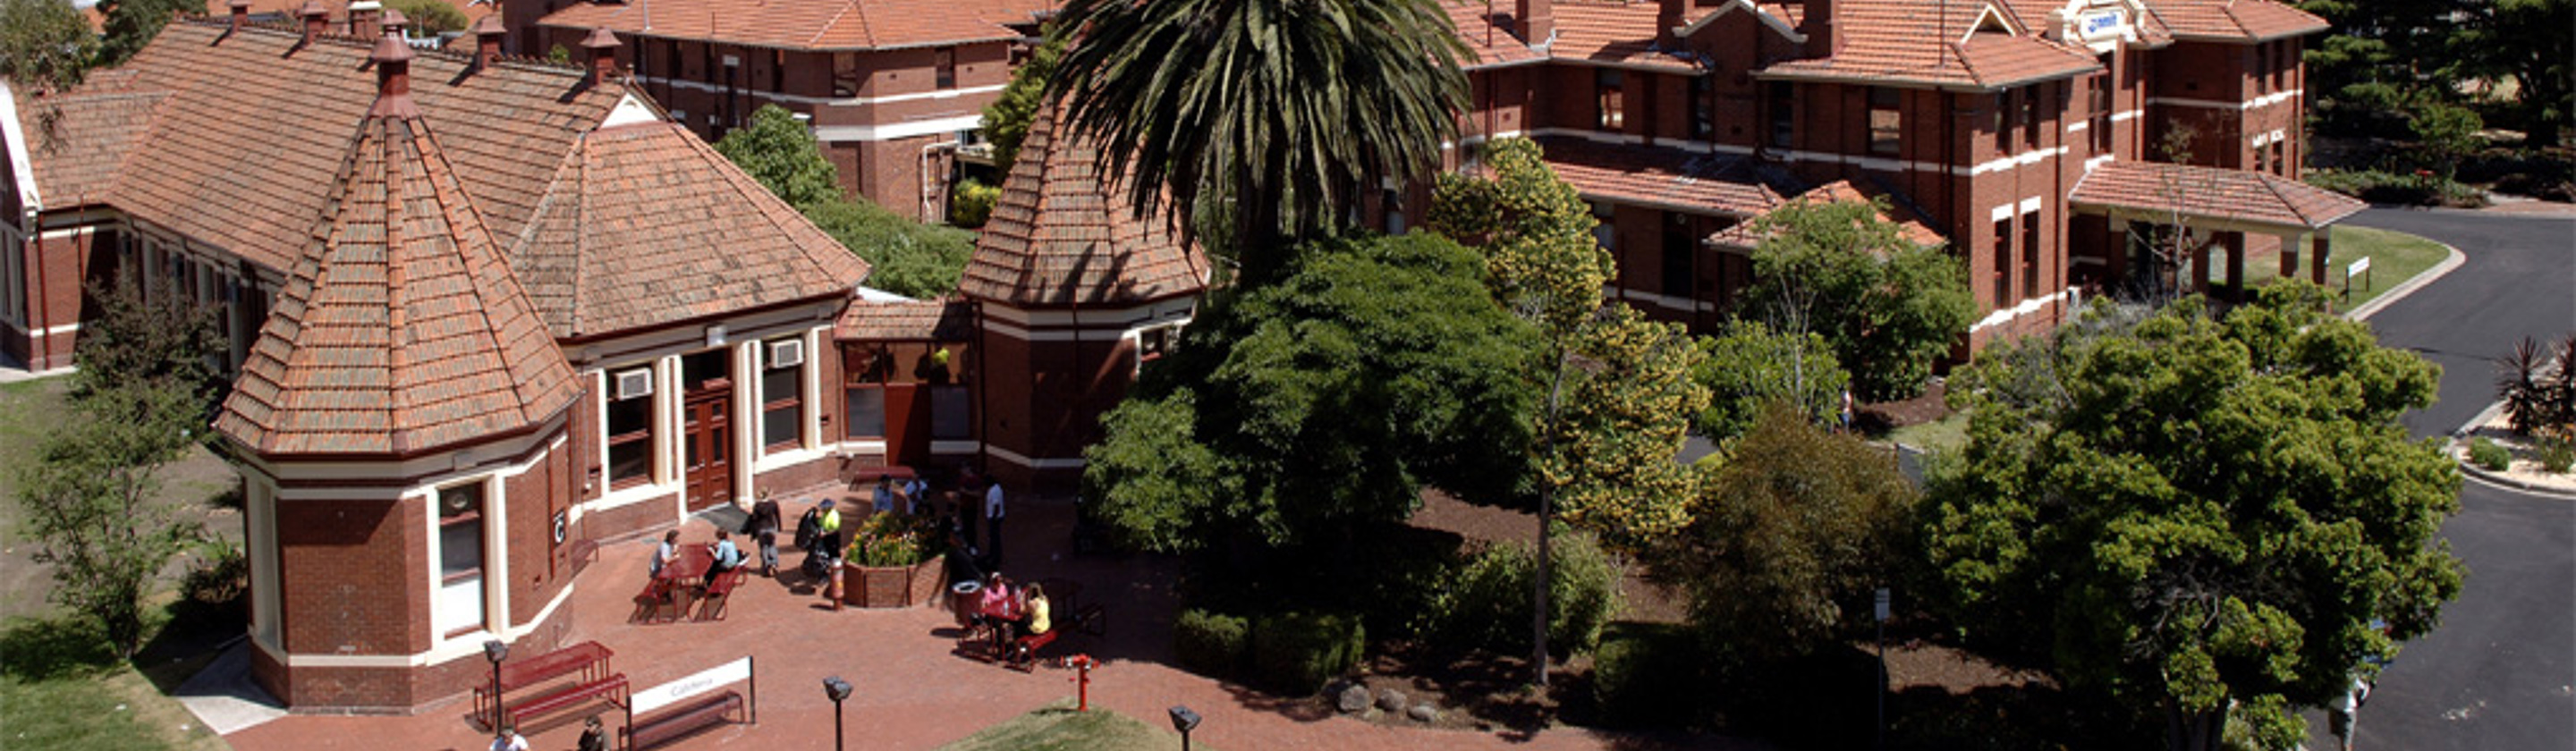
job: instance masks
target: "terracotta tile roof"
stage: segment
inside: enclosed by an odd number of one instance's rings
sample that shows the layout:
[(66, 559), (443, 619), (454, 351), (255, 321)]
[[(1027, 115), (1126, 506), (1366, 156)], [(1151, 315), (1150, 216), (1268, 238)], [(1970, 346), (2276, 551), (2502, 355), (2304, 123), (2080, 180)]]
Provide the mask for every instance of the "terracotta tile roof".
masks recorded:
[[(74, 96), (161, 91), (169, 94), (149, 135), (131, 146), (149, 157), (128, 159), (107, 200), (126, 213), (209, 243), (267, 268), (286, 269), (303, 245), (331, 192), (348, 142), (340, 134), (360, 119), (374, 97), (364, 42), (333, 38), (296, 51), (300, 30), (256, 26), (224, 38), (224, 19), (176, 21), (115, 75), (93, 80)], [(582, 131), (601, 121), (624, 95), (621, 86), (584, 86), (579, 69), (516, 61), (467, 75), (469, 56), (425, 51), (410, 63), (416, 86), (412, 96), (438, 132), (462, 182), (493, 232), (505, 238), (520, 234), (556, 168), (554, 155), (565, 153)]]
[(2099, 65), (2089, 51), (2027, 33), (2007, 6), (1963, 0), (1943, 3), (1932, 0), (1838, 0), (1836, 22), (1845, 35), (1842, 49), (1830, 57), (1776, 63), (1762, 72), (1769, 77), (1994, 89), (2099, 71)]
[(331, 208), (300, 256), (215, 425), (218, 430), (261, 454), (407, 455), (539, 425), (568, 407), (577, 392), (573, 372), (535, 315), (426, 120), (413, 114), (365, 119), (334, 181)]
[(1749, 157), (1707, 154), (1666, 147), (1607, 145), (1576, 138), (1548, 137), (1536, 139), (1543, 147), (1547, 163), (1586, 198), (1671, 208), (1676, 210), (1742, 216), (1765, 212), (1780, 202), (1782, 190), (1794, 185), (1794, 179)]
[(1470, 69), (1525, 63), (1545, 59), (1545, 55), (1531, 48), (1517, 33), (1518, 26), (1508, 3), (1495, 3), (1490, 9), (1485, 3), (1445, 2), (1443, 8), (1451, 18), (1456, 35), (1470, 51), (1470, 57), (1461, 61), (1463, 67)]
[(2074, 204), (2160, 213), (2173, 211), (2177, 197), (2188, 217), (2312, 229), (2322, 228), (2368, 207), (2365, 202), (2294, 180), (2258, 172), (2152, 162), (2111, 161), (2098, 165), (2080, 179), (2068, 198)]
[[(1769, 235), (1755, 230), (1756, 221), (1770, 212), (1766, 211), (1706, 237), (1703, 243), (1715, 247), (1750, 251)], [(1906, 209), (1898, 208), (1893, 211), (1881, 210), (1876, 212), (1881, 220), (1898, 223), (1900, 236), (1919, 245), (1936, 246), (1945, 244), (1946, 240)], [(1847, 202), (1870, 203), (1874, 196), (1846, 181), (1839, 180), (1801, 194), (1783, 204), (1808, 202), (1839, 203)]]
[[(1555, 60), (1582, 60), (1597, 63), (1647, 66), (1696, 72), (1697, 65), (1655, 49), (1658, 2), (1627, 3), (1559, 2), (1552, 7), (1557, 37), (1548, 54)], [(1694, 13), (1704, 14), (1708, 10), (1693, 8)]]
[(577, 2), (540, 20), (541, 25), (577, 29), (604, 28), (626, 35), (647, 34), (656, 38), (712, 41), (786, 49), (845, 50), (888, 49), (1021, 39), (1021, 34), (986, 16), (1007, 17), (1010, 8), (1030, 4), (1024, 0), (1007, 4), (994, 0), (969, 0), (964, 13), (956, 0), (659, 0), (655, 2), (605, 3)]
[(1186, 247), (1161, 218), (1136, 218), (1124, 191), (1106, 185), (1098, 150), (1059, 135), (1054, 110), (1042, 110), (1025, 134), (1020, 158), (1016, 161), (961, 279), (960, 291), (969, 298), (1020, 307), (1132, 305), (1194, 294), (1205, 288), (1211, 267), (1197, 247)]
[(42, 208), (50, 210), (102, 203), (136, 141), (149, 132), (158, 106), (168, 97), (161, 92), (124, 94), (53, 96), (35, 99), (19, 96), (16, 107)]
[(601, 128), (580, 139), (566, 152), (511, 260), (542, 318), (555, 335), (566, 338), (653, 327), (748, 308), (824, 296), (848, 296), (868, 271), (867, 264), (676, 123), (654, 121)]
[[(249, 0), (248, 14), (255, 19), (268, 19), (285, 20), (299, 18), (298, 12), (307, 0)], [(499, 13), (498, 3), (485, 0), (433, 0), (450, 6), (462, 14), (468, 26), (484, 16)], [(327, 0), (324, 4), (329, 11), (329, 18), (334, 25), (345, 30), (348, 0)], [(229, 15), (229, 0), (205, 0), (201, 11), (217, 19)]]
[(917, 301), (854, 301), (836, 322), (835, 339), (853, 341), (967, 341), (975, 331), (975, 305), (960, 296), (935, 300)]
[(2320, 32), (2329, 28), (2328, 22), (2319, 17), (2272, 0), (2146, 0), (2147, 6), (2175, 38), (2253, 42)]

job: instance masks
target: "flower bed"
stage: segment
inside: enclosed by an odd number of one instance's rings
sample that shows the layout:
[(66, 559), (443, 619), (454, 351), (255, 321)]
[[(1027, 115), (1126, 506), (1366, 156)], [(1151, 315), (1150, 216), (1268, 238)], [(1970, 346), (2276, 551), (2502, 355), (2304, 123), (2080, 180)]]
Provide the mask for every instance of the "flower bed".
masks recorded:
[(943, 540), (932, 517), (879, 512), (867, 518), (856, 529), (844, 558), (842, 573), (842, 602), (864, 608), (894, 608), (938, 603), (946, 592), (946, 570)]

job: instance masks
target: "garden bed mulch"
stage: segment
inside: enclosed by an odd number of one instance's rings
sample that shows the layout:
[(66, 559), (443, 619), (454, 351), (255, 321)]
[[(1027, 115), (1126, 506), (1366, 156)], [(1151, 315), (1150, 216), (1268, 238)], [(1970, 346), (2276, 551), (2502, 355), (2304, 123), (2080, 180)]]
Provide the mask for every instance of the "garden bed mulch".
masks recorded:
[[(2471, 432), (2462, 440), (2454, 441), (2450, 450), (2454, 458), (2461, 463), (2464, 471), (2473, 471), (2488, 477), (2505, 480), (2531, 489), (2566, 495), (2576, 495), (2576, 472), (2556, 473), (2548, 471), (2536, 458), (2536, 453), (2529, 438), (2512, 434), (2507, 418), (2501, 412)], [(2469, 457), (2471, 439), (2486, 438), (2505, 448), (2514, 456), (2506, 470), (2496, 471), (2477, 466)]]
[(1896, 428), (1937, 421), (1952, 413), (1946, 402), (1946, 385), (1943, 379), (1935, 379), (1925, 387), (1923, 393), (1909, 399), (1856, 405), (1855, 426), (1866, 434), (1879, 435)]

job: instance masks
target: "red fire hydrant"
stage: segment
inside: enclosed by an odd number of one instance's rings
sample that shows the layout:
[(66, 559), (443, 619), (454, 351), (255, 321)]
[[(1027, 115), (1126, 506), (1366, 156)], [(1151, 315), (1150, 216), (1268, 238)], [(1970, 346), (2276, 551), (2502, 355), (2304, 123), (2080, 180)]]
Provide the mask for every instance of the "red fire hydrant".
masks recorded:
[(1089, 675), (1090, 669), (1097, 665), (1097, 661), (1086, 654), (1077, 654), (1064, 659), (1064, 666), (1075, 668), (1079, 673), (1075, 678), (1067, 679), (1078, 683), (1078, 704), (1077, 711), (1087, 712), (1087, 689), (1090, 682)]

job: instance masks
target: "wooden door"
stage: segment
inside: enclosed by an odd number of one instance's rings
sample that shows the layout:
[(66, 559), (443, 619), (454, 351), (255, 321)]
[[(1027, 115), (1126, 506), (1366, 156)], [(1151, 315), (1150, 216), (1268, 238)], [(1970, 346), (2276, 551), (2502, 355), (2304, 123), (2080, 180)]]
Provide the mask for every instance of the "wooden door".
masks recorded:
[(733, 479), (730, 451), (732, 445), (730, 420), (731, 388), (729, 379), (713, 379), (685, 397), (683, 443), (687, 502), (690, 509), (697, 510), (731, 502)]

